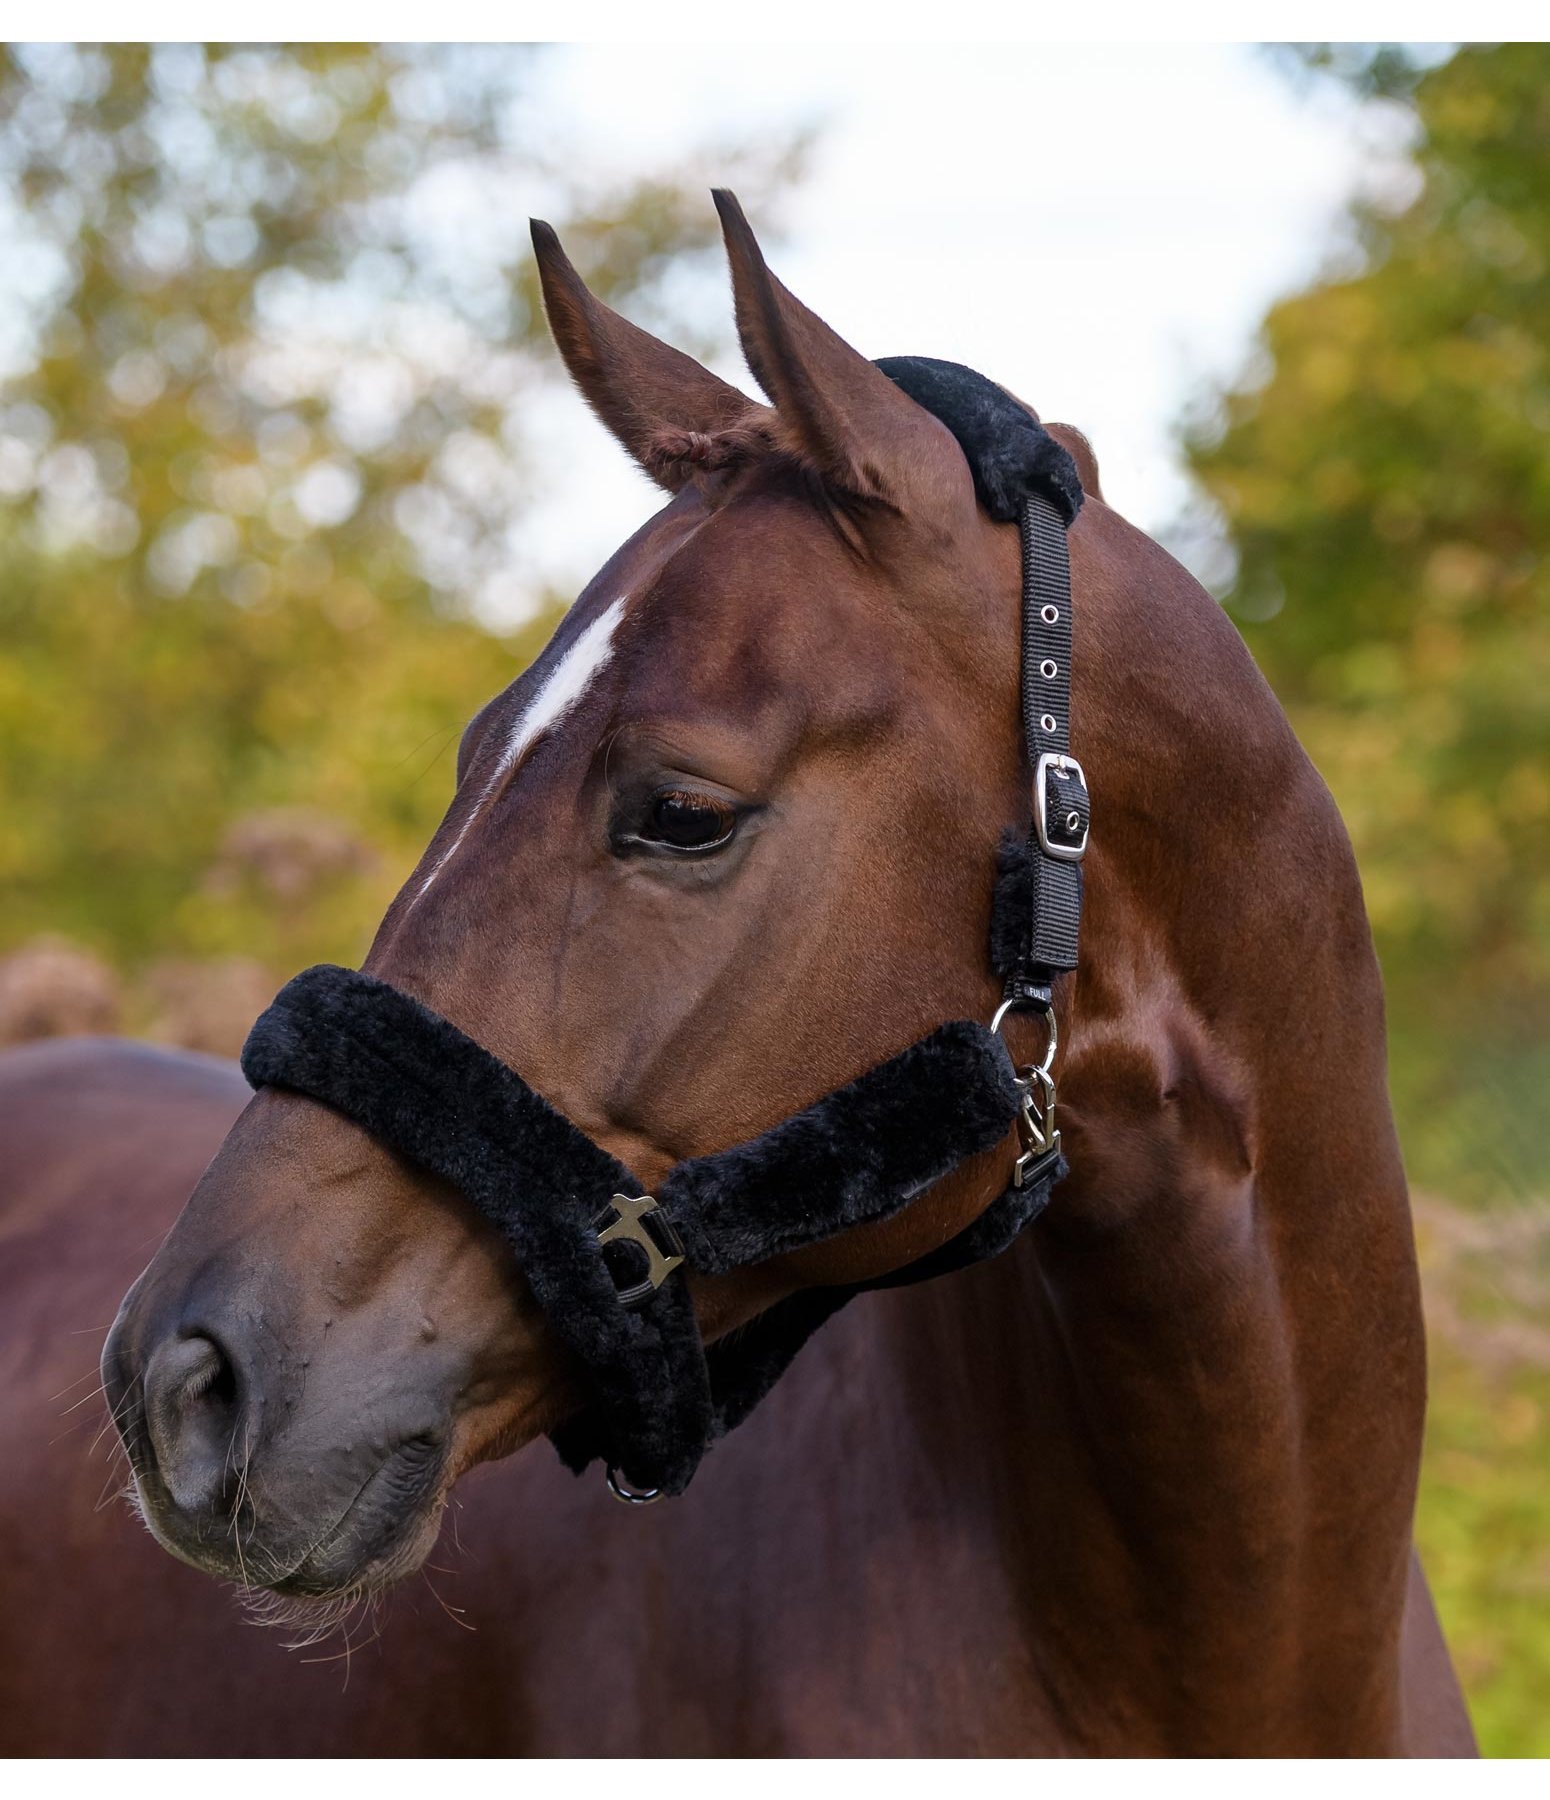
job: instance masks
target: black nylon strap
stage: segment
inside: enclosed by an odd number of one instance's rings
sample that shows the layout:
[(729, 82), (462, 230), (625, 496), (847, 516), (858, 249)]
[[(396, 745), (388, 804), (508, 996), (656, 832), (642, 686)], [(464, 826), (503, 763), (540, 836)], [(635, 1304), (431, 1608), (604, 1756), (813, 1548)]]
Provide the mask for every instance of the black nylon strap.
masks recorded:
[(1028, 762), (1035, 781), (1034, 816), (1028, 844), (1032, 891), (1026, 950), (1006, 984), (1008, 996), (1046, 990), (1054, 974), (1076, 968), (1082, 896), (1081, 863), (1056, 854), (1085, 844), (1091, 809), (1085, 785), (1070, 757), (1072, 631), (1069, 556), (1065, 519), (1049, 500), (1032, 493), (1025, 498), (1020, 521), (1023, 578), (1021, 701)]

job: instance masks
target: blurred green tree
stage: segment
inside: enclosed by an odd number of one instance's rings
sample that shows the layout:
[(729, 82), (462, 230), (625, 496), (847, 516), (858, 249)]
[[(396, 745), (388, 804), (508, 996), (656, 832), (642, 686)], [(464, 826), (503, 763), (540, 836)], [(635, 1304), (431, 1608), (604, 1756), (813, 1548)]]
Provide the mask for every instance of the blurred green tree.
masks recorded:
[[(249, 951), (279, 975), (319, 955), (350, 959), (445, 807), (447, 779), (426, 777), (475, 705), (517, 674), (552, 626), (556, 603), (510, 574), (539, 454), (524, 418), (551, 365), (525, 232), (529, 212), (561, 222), (600, 292), (647, 315), (671, 316), (663, 271), (713, 247), (707, 185), (731, 171), (764, 209), (795, 172), (802, 149), (715, 150), (609, 188), (567, 168), (541, 88), (544, 51), (530, 47), (223, 46), (13, 47), (0, 55), (0, 950), (39, 931), (61, 931), (130, 966), (163, 951)], [(341, 848), (337, 821), (363, 841)]]
[[(1550, 833), (1550, 261), (1550, 45), (1468, 47), (1437, 67), (1409, 71), (1393, 49), (1343, 53), (1334, 65), (1363, 92), (1410, 96), (1417, 128), (1416, 183), (1401, 202), (1361, 204), (1339, 269), (1269, 312), (1252, 374), (1204, 409), (1185, 430), (1189, 463), (1229, 533), (1237, 568), (1224, 596), (1342, 807), (1357, 848), (1389, 996), (1392, 1071), (1407, 1154), (1416, 1177), (1458, 1198), (1550, 1190)], [(1306, 59), (1317, 69), (1333, 59), (1316, 45)]]

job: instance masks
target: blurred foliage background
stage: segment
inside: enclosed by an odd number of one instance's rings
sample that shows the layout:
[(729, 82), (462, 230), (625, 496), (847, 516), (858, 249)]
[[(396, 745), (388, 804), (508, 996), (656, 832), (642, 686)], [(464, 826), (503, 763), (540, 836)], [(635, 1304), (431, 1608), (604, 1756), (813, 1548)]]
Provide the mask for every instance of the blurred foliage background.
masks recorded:
[[(666, 272), (720, 243), (705, 189), (729, 170), (763, 212), (794, 171), (801, 145), (755, 155), (721, 144), (690, 165), (645, 171), (621, 191), (594, 191), (547, 160), (545, 114), (530, 92), (541, 48), (214, 47), (13, 47), (0, 65), (0, 239), (20, 333), (0, 399), (0, 950), (50, 932), (105, 959), (129, 1025), (230, 1052), (277, 979), (320, 956), (358, 962), (372, 926), (446, 807), (449, 755), (472, 707), (514, 677), (550, 632), (559, 602), (522, 592), (523, 628), (495, 630), (482, 620), (513, 616), (511, 568), (542, 457), (523, 425), (536, 388), (555, 377), (526, 236), (529, 209), (554, 218), (600, 293), (651, 319)], [(50, 945), (42, 980), (30, 964), (0, 971), (0, 1039), (33, 1030), (68, 961)], [(225, 994), (195, 1025), (196, 958)]]
[[(600, 191), (550, 159), (532, 48), (12, 48), (0, 63), (0, 246), (9, 301), (0, 360), (0, 1043), (63, 1030), (123, 1028), (229, 1055), (281, 980), (314, 959), (352, 962), (444, 809), (455, 737), (474, 706), (517, 674), (552, 628), (559, 599), (511, 591), (515, 550), (544, 469), (523, 419), (552, 369), (525, 238), (527, 210), (553, 217), (604, 295), (693, 345), (669, 272), (713, 250), (706, 186), (730, 178), (765, 224), (802, 166), (803, 145), (725, 145)], [(1357, 847), (1389, 993), (1394, 1096), (1414, 1181), (1433, 1347), (1433, 1400), (1419, 1536), (1486, 1749), (1550, 1753), (1550, 857), (1550, 56), (1547, 46), (1501, 45), (1417, 60), (1392, 47), (1302, 46), (1282, 53), (1292, 79), (1342, 82), (1413, 114), (1417, 181), (1402, 206), (1358, 205), (1319, 280), (1273, 308), (1240, 380), (1202, 398), (1180, 430), (1201, 501), (1179, 532), (1229, 552), (1221, 593), (1340, 802)]]
[(1238, 567), (1224, 598), (1339, 801), (1357, 848), (1388, 991), (1395, 1089), (1414, 1175), (1462, 1200), (1550, 1193), (1550, 1134), (1541, 1100), (1550, 1081), (1550, 493), (1550, 46), (1466, 49), (1414, 85), (1422, 188), (1397, 217), (1364, 208), (1354, 218), (1357, 269), (1276, 305), (1265, 322), (1253, 379), (1211, 403), (1187, 431), (1189, 464), (1229, 529)]
[(1499, 1754), (1550, 1754), (1550, 928), (1550, 178), (1550, 45), (1468, 46), (1426, 72), (1393, 47), (1299, 46), (1295, 61), (1314, 79), (1339, 79), (1415, 111), (1418, 187), (1400, 211), (1358, 206), (1327, 278), (1272, 308), (1242, 381), (1204, 400), (1183, 431), (1187, 459), (1234, 554), (1223, 597), (1340, 804), (1356, 847), (1387, 990), (1392, 1089), (1416, 1199), (1431, 1334), (1432, 1400), (1418, 1535), (1484, 1747)]

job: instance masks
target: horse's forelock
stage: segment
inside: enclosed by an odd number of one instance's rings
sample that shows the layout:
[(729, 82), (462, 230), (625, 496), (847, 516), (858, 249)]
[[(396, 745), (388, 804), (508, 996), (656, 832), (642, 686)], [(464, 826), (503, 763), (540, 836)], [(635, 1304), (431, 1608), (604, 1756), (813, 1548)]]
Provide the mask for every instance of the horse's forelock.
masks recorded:
[(744, 418), (714, 432), (664, 426), (655, 431), (642, 449), (641, 460), (646, 472), (665, 486), (677, 487), (691, 481), (713, 498), (725, 487), (724, 477), (757, 466), (783, 466), (808, 473), (817, 473), (795, 437), (784, 430), (778, 416), (765, 407), (753, 407)]

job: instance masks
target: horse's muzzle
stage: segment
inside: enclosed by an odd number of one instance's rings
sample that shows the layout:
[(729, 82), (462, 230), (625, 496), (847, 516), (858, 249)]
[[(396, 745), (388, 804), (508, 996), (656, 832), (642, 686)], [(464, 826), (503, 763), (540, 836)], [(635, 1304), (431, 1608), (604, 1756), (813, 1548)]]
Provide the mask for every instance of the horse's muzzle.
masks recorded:
[(380, 1423), (370, 1432), (313, 1428), (296, 1418), (306, 1379), (293, 1380), (289, 1359), (272, 1355), (262, 1314), (244, 1332), (239, 1315), (171, 1324), (159, 1319), (143, 1284), (126, 1301), (103, 1349), (102, 1372), (108, 1404), (130, 1461), (145, 1522), (158, 1541), (182, 1560), (240, 1585), (308, 1595), (329, 1595), (404, 1569), (434, 1533), (435, 1500), (445, 1475), (449, 1432), (434, 1395), (378, 1411)]

